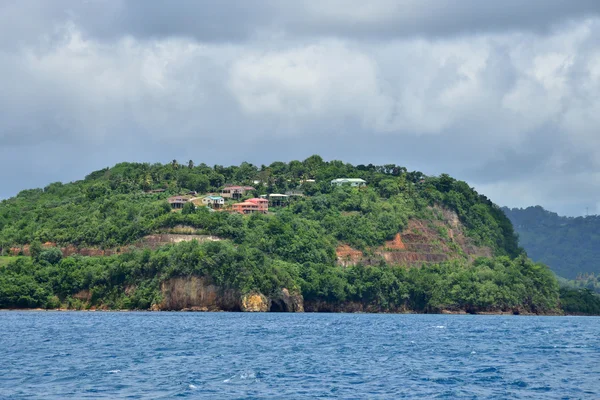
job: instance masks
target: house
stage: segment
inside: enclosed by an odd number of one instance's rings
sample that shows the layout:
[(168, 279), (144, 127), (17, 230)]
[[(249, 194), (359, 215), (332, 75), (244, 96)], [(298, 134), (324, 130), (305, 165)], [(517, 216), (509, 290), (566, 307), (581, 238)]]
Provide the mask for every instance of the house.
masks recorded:
[(173, 196), (169, 198), (168, 197), (168, 202), (174, 210), (175, 209), (179, 209), (183, 208), (184, 205), (191, 200), (191, 196), (187, 195), (179, 195), (177, 196)]
[(304, 197), (304, 194), (302, 190), (289, 190), (285, 192), (285, 196), (286, 195), (291, 198), (294, 197)]
[(340, 186), (347, 185), (354, 187), (362, 187), (366, 186), (366, 181), (362, 179), (358, 178), (339, 178), (331, 181), (331, 184), (334, 185)]
[(242, 198), (248, 191), (252, 191), (256, 189), (255, 188), (250, 186), (227, 186), (221, 190), (221, 196), (224, 198), (229, 198), (237, 200), (238, 199)]
[(269, 205), (274, 207), (279, 206), (283, 206), (287, 204), (289, 199), (289, 196), (284, 194), (280, 194), (272, 193), (274, 194), (269, 194), (268, 197)]
[(259, 213), (267, 213), (268, 209), (268, 205), (269, 201), (263, 198), (252, 198), (240, 203), (232, 204), (232, 210), (239, 213), (244, 214), (249, 214), (258, 212)]
[(224, 198), (221, 196), (207, 196), (202, 199), (202, 203), (212, 209), (218, 209), (223, 207), (224, 203)]

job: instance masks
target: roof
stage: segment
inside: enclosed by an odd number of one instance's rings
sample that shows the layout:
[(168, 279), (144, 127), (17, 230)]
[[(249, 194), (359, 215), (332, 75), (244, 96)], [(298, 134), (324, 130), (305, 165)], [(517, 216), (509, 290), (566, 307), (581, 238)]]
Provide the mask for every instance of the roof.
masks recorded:
[(239, 190), (255, 190), (255, 188), (250, 186), (226, 186), (222, 189), (225, 190), (232, 190), (230, 189)]
[(286, 195), (291, 197), (292, 196), (304, 196), (304, 193), (302, 191), (296, 190), (289, 190), (291, 191), (286, 191)]
[(366, 181), (360, 178), (339, 178), (331, 181), (333, 183), (366, 183)]
[(208, 198), (212, 200), (220, 200), (224, 198), (221, 196), (214, 196), (210, 195), (212, 196), (207, 196), (204, 198)]
[(289, 197), (288, 195), (282, 194), (270, 194), (269, 197)]
[(181, 195), (179, 196), (173, 196), (169, 198), (168, 197), (168, 202), (171, 203), (181, 203), (190, 201), (191, 197), (192, 196), (185, 195)]
[(237, 203), (233, 204), (232, 206), (233, 208), (246, 207), (259, 207), (259, 205), (255, 202), (247, 201), (243, 201), (245, 202)]

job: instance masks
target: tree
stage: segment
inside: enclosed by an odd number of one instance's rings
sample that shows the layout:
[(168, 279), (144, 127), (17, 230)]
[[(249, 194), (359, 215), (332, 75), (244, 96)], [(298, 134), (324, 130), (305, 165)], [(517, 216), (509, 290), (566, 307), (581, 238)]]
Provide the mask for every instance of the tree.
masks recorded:
[(40, 260), (45, 261), (53, 265), (57, 264), (61, 261), (62, 257), (62, 253), (61, 250), (55, 247), (53, 247), (48, 249), (44, 250), (40, 253), (39, 258)]
[(39, 240), (33, 240), (30, 246), (30, 253), (31, 257), (35, 260), (38, 260), (43, 249)]
[(189, 160), (188, 163), (188, 169), (192, 169), (194, 168), (194, 164), (193, 160)]
[(182, 209), (182, 214), (186, 215), (193, 214), (195, 211), (195, 206), (192, 202), (188, 202), (186, 203), (185, 203)]

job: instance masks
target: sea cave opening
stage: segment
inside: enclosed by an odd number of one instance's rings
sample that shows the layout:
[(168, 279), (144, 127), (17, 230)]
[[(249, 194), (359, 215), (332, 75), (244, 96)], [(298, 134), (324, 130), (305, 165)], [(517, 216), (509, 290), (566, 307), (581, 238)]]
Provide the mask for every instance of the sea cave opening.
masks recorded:
[(287, 306), (286, 305), (283, 301), (279, 300), (272, 300), (269, 312), (288, 312)]

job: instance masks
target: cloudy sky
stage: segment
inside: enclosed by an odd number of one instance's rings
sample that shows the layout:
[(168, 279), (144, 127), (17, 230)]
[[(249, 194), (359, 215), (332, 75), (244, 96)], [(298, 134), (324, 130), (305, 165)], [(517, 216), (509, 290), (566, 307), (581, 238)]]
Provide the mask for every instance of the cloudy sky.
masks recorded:
[(236, 1), (0, 0), (0, 199), (12, 196), (22, 189), (45, 186), (48, 182), (78, 180), (91, 171), (123, 161), (167, 162), (173, 159), (228, 165), (248, 161), (259, 165), (305, 158), (313, 154), (354, 163), (393, 163), (434, 175), (448, 173), (467, 182), (502, 206), (540, 205), (565, 215), (600, 213), (600, 0), (490, 0), (293, 0)]

